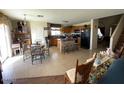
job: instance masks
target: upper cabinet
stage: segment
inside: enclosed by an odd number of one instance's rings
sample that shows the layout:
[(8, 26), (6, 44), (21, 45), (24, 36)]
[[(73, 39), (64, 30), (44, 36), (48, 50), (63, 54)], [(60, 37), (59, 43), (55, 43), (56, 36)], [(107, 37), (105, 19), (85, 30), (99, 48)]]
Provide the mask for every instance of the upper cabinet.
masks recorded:
[(82, 31), (80, 30), (84, 27), (82, 26), (73, 26), (72, 30), (74, 31), (72, 32), (78, 31)]
[(63, 33), (71, 33), (72, 31), (72, 27), (62, 27), (61, 30)]
[[(72, 26), (66, 27), (62, 27), (61, 30), (63, 33), (72, 33), (76, 31), (81, 31), (84, 27), (84, 25), (80, 26)], [(90, 30), (90, 25), (88, 25), (87, 26)]]
[[(85, 27), (85, 25), (81, 25), (83, 26), (73, 26), (72, 30), (73, 32), (78, 31), (82, 31)], [(87, 28), (90, 29), (90, 25), (87, 25)]]

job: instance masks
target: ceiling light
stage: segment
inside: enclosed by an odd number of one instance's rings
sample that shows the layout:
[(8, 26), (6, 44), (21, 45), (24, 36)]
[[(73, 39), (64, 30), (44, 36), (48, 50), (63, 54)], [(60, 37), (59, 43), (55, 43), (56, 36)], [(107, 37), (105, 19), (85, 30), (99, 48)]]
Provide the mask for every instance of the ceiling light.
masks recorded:
[(68, 23), (70, 21), (64, 21), (62, 22)]
[(42, 15), (37, 15), (37, 17), (45, 17)]

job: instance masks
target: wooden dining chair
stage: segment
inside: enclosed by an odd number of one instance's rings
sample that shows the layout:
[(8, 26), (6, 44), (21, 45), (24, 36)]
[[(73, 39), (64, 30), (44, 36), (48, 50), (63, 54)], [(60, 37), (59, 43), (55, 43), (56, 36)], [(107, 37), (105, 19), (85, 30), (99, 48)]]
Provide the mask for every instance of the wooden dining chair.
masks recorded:
[(23, 59), (24, 63), (26, 60), (31, 58), (31, 51), (30, 46), (29, 48), (27, 44), (23, 44), (23, 52), (22, 50), (23, 55)]
[(49, 44), (49, 40), (47, 40), (47, 42), (46, 47), (45, 45), (43, 49), (44, 53), (44, 56), (49, 56), (50, 54), (50, 50), (49, 49), (50, 45)]
[(32, 64), (35, 62), (33, 61), (40, 60), (42, 64), (42, 59), (44, 56), (44, 54), (40, 45), (33, 45), (35, 46), (31, 46), (31, 52)]
[(65, 81), (65, 83), (78, 84), (78, 83), (81, 84), (79, 83), (83, 84), (87, 84), (88, 82), (89, 75), (91, 71), (91, 69), (93, 65), (94, 61), (96, 57), (96, 53), (94, 53), (93, 57), (87, 60), (86, 63), (79, 65), (78, 64), (78, 59), (76, 63), (76, 68), (73, 68), (67, 71), (66, 72), (64, 77)]

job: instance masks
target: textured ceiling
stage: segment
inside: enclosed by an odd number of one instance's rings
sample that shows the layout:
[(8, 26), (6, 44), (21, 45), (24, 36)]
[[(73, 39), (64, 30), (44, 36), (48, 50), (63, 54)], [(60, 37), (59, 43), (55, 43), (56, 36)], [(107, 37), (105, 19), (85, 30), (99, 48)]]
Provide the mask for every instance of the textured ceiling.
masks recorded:
[[(31, 21), (43, 21), (48, 22), (61, 24), (66, 25), (70, 25), (78, 23), (86, 22), (92, 20), (90, 19), (94, 19), (110, 16), (115, 15), (122, 14), (124, 13), (124, 9), (1, 9), (0, 11), (9, 17), (13, 19), (17, 19), (22, 20), (24, 19), (24, 14), (26, 14), (26, 20)], [(39, 17), (41, 15), (44, 17)], [(67, 21), (69, 22), (66, 22)]]

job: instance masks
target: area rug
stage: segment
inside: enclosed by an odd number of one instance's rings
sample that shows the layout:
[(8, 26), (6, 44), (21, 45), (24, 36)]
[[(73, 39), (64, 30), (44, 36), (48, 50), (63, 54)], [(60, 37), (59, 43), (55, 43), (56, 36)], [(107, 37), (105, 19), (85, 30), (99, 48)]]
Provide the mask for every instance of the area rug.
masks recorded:
[(64, 84), (64, 75), (58, 75), (56, 76), (47, 76), (39, 77), (31, 78), (17, 79), (13, 81), (13, 84)]

